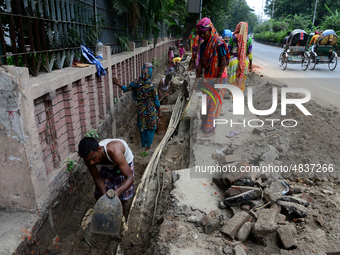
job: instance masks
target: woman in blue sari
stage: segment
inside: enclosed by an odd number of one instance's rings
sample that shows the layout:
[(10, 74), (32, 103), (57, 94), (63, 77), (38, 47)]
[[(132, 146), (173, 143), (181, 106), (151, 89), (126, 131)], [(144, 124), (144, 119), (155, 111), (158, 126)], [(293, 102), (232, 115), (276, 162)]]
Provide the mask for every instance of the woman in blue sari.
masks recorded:
[(138, 118), (138, 125), (140, 129), (142, 146), (149, 150), (153, 141), (155, 131), (157, 127), (158, 121), (158, 117), (162, 117), (160, 110), (160, 102), (159, 102), (156, 84), (153, 83), (151, 79), (152, 75), (152, 63), (144, 63), (142, 70), (141, 76), (137, 79), (126, 86), (121, 85), (118, 79), (114, 77), (113, 79), (113, 83), (120, 87), (124, 92), (132, 91), (133, 99), (137, 102)]

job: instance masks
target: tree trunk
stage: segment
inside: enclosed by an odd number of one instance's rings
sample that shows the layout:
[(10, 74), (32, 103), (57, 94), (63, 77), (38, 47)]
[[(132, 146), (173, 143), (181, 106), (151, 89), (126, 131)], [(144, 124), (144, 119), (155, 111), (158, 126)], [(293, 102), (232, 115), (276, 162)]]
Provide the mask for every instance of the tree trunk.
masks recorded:
[(192, 30), (195, 26), (199, 17), (199, 14), (189, 14), (186, 20), (186, 29), (184, 33), (183, 34), (183, 38), (182, 43), (184, 48), (186, 48), (188, 41), (190, 35)]

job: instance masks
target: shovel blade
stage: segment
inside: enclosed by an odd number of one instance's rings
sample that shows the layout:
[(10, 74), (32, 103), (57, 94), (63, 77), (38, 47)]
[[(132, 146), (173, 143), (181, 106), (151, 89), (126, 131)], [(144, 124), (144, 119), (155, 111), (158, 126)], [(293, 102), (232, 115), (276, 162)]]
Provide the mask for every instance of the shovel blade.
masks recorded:
[(104, 234), (108, 235), (119, 236), (121, 231), (122, 211), (122, 205), (119, 199), (115, 197), (111, 199), (104, 195), (100, 198), (99, 198), (94, 208), (93, 215), (91, 223), (90, 231), (93, 233)]

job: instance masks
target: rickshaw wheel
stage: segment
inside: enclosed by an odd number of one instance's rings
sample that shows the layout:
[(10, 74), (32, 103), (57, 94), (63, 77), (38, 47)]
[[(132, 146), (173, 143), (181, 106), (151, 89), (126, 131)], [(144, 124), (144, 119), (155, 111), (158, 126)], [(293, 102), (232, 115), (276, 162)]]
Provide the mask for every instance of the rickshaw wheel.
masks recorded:
[(315, 53), (311, 53), (310, 55), (309, 62), (309, 69), (312, 70), (315, 68), (317, 59), (316, 60), (316, 55)]
[(280, 61), (280, 66), (282, 70), (285, 70), (287, 66), (288, 60), (287, 56), (286, 58), (286, 53), (284, 52), (283, 51), (280, 55), (279, 59)]
[(305, 71), (306, 71), (309, 65), (309, 59), (307, 53), (304, 53), (301, 65), (302, 66), (302, 70)]
[(331, 71), (332, 71), (336, 68), (337, 64), (337, 54), (334, 52), (333, 51), (329, 61), (328, 66)]

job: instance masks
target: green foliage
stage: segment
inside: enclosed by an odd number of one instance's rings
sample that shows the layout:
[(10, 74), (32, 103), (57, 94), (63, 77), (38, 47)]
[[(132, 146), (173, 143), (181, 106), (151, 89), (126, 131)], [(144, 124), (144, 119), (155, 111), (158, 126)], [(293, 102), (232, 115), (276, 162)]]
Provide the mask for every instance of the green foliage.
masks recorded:
[(98, 15), (92, 19), (92, 23), (89, 23), (89, 29), (84, 33), (84, 37), (81, 37), (81, 35), (77, 28), (78, 27), (73, 26), (69, 28), (68, 29), (68, 34), (69, 38), (74, 45), (78, 46), (82, 43), (84, 43), (90, 46), (94, 46), (98, 41), (101, 37), (102, 32), (102, 28), (106, 25), (106, 21), (105, 20), (101, 15)]
[(63, 163), (67, 163), (66, 173), (67, 172), (72, 171), (76, 165), (78, 165), (76, 161), (72, 159), (68, 158), (67, 162), (63, 162)]
[[(321, 29), (324, 30), (328, 29), (332, 29), (335, 31), (339, 31), (340, 29), (340, 15), (338, 11), (336, 10), (333, 12), (329, 9), (327, 5), (325, 3), (325, 7), (327, 8), (329, 16), (326, 16), (321, 24)], [(338, 34), (339, 37), (340, 35), (340, 34), (336, 33)]]
[(310, 31), (309, 27), (310, 23), (309, 21), (310, 17), (304, 17), (301, 15), (289, 15), (283, 19), (272, 19), (264, 22), (254, 28), (254, 39), (265, 41), (269, 42), (282, 43), (287, 34), (288, 31), (292, 31), (295, 29), (302, 29), (309, 33)]
[[(219, 17), (214, 19), (216, 20), (213, 23), (215, 27), (219, 32), (225, 29), (229, 29), (234, 31), (236, 27), (239, 22), (244, 21), (248, 23), (248, 32), (252, 32), (254, 27), (258, 22), (258, 18), (254, 12), (254, 10), (247, 4), (246, 0), (230, 0), (228, 1), (223, 1), (224, 7), (220, 10), (224, 9), (224, 15), (221, 13)], [(211, 12), (212, 16), (214, 14)], [(214, 7), (218, 8), (219, 6)]]
[(139, 154), (143, 157), (147, 157), (149, 154), (146, 152), (142, 152)]
[(123, 49), (125, 51), (129, 51), (130, 53), (129, 41), (130, 43), (128, 36), (126, 36), (115, 34), (118, 40), (120, 45)]
[(87, 137), (98, 138), (99, 136), (96, 132), (96, 130), (92, 130), (88, 131), (85, 135), (85, 137)]
[(155, 58), (153, 58), (152, 61), (152, 65), (158, 67), (160, 64), (159, 60), (158, 60)]

